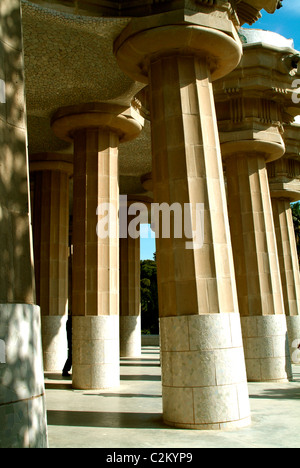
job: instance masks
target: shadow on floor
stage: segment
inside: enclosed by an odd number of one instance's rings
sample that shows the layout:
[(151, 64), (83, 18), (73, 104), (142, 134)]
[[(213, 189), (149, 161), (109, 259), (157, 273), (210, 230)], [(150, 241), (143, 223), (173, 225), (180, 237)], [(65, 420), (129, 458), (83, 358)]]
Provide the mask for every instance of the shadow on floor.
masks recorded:
[(143, 352), (142, 355), (147, 355), (160, 356), (160, 352)]
[(59, 381), (64, 381), (64, 384), (66, 380), (71, 379), (71, 376), (69, 377), (62, 376), (62, 373), (53, 373), (45, 372), (45, 379)]
[(121, 381), (161, 381), (161, 376), (157, 375), (121, 375), (120, 378)]
[[(156, 398), (162, 399), (162, 395), (158, 395), (140, 394), (125, 394), (119, 393), (101, 393), (97, 396), (105, 397), (106, 399), (107, 397), (112, 398), (149, 398), (158, 399)], [(95, 393), (85, 393), (85, 395), (89, 396), (95, 396)]]
[[(49, 372), (45, 373), (45, 389), (48, 390), (72, 390), (72, 376), (66, 377), (61, 375), (63, 374), (59, 373), (47, 373)], [(48, 381), (53, 381), (53, 384), (52, 382)]]
[(159, 368), (161, 367), (159, 363), (145, 363), (142, 361), (138, 362), (122, 362), (120, 363), (120, 367), (159, 367)]
[(50, 410), (47, 413), (48, 425), (55, 426), (93, 427), (104, 428), (126, 428), (133, 429), (131, 428), (142, 429), (166, 429), (162, 419), (162, 414), (156, 413), (128, 413), (96, 412), (66, 411)]
[(73, 390), (72, 386), (72, 382), (70, 380), (70, 383), (64, 383), (66, 382), (58, 383), (50, 383), (46, 382), (45, 385), (45, 389), (48, 390)]
[(146, 362), (160, 362), (160, 356), (152, 358), (122, 358), (120, 359), (121, 363), (125, 363), (125, 364), (133, 362), (133, 363)]
[(271, 389), (265, 389), (262, 394), (254, 395), (256, 394), (251, 394), (249, 395), (250, 399), (267, 399), (288, 400), (300, 400), (300, 388), (275, 388)]

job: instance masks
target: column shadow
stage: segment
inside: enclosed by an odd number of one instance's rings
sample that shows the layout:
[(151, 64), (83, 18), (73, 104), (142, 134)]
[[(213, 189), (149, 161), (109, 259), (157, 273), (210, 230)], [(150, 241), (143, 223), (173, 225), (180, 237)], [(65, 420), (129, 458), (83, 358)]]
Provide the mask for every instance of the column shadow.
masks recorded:
[(53, 426), (84, 427), (107, 428), (148, 429), (166, 429), (166, 425), (163, 422), (161, 413), (129, 413), (97, 412), (65, 411), (50, 410), (47, 413), (48, 425)]

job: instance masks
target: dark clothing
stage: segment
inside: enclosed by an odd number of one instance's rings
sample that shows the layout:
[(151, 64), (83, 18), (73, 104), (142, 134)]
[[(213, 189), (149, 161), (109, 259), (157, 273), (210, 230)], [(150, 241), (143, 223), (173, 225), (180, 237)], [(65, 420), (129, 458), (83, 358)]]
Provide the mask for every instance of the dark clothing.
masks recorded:
[(68, 345), (68, 357), (64, 367), (63, 370), (62, 374), (65, 376), (68, 376), (70, 371), (72, 367), (72, 316), (70, 315), (69, 314), (66, 326), (67, 337)]

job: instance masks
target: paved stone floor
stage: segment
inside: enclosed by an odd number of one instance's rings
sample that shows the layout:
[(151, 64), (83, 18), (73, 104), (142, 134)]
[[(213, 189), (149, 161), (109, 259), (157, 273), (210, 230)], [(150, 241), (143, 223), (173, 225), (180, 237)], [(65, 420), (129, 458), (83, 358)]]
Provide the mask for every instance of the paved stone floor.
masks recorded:
[(249, 383), (249, 390), (252, 413), (252, 425), (247, 428), (222, 432), (181, 430), (169, 428), (163, 424), (161, 416), (162, 410), (159, 349), (155, 347), (143, 347), (142, 359), (121, 359), (121, 387), (112, 391), (80, 391), (71, 389), (71, 381), (56, 374), (45, 373), (49, 442), (50, 448), (257, 448), (300, 448), (300, 366), (293, 366), (294, 381), (286, 384), (263, 384)]

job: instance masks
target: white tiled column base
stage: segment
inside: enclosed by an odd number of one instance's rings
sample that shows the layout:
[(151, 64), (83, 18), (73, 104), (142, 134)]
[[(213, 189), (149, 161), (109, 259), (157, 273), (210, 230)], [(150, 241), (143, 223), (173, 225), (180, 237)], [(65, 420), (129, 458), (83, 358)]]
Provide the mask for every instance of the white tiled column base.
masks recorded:
[(120, 357), (141, 357), (141, 316), (120, 316)]
[(44, 381), (41, 340), (40, 310), (38, 306), (19, 304), (0, 304), (0, 338), (2, 346), (0, 365), (0, 448), (47, 448), (47, 428), (44, 395)]
[(163, 415), (165, 423), (173, 427), (208, 430), (245, 427), (251, 423), (249, 399), (239, 314), (234, 313), (196, 316), (169, 317), (160, 319), (161, 335), (162, 376), (163, 394)]
[(101, 389), (117, 387), (120, 385), (119, 342), (119, 316), (82, 316), (84, 317), (73, 316), (72, 320), (73, 332), (72, 348), (73, 352), (72, 374), (73, 378), (73, 388), (80, 389)]
[(241, 317), (242, 330), (245, 354), (248, 382), (266, 382), (271, 381), (276, 382), (289, 381), (292, 377), (292, 372), (288, 340), (286, 319), (286, 315), (274, 315), (270, 316)]
[(42, 339), (43, 353), (44, 371), (62, 371), (68, 356), (68, 347), (66, 325), (67, 319), (67, 315), (63, 316), (42, 316), (41, 320), (42, 328)]
[(300, 351), (298, 350), (298, 346), (300, 343), (300, 316), (286, 316), (289, 343), (291, 360), (293, 364), (300, 364)]

